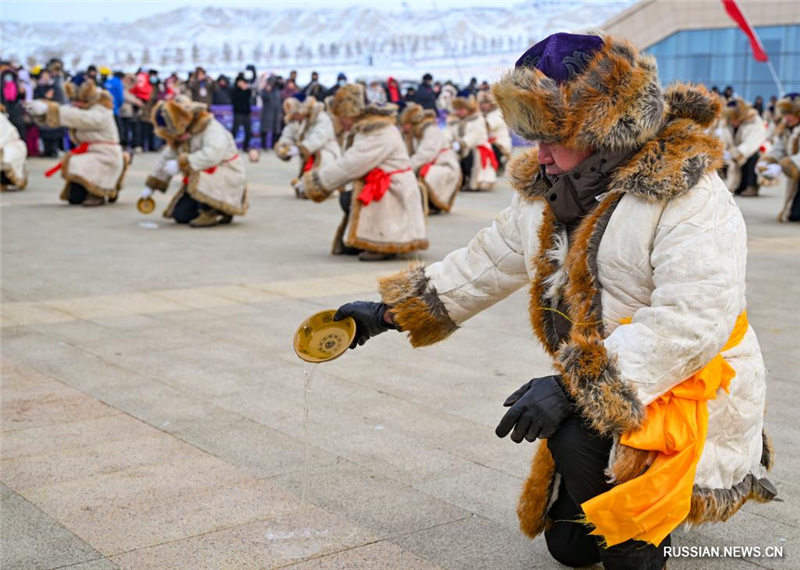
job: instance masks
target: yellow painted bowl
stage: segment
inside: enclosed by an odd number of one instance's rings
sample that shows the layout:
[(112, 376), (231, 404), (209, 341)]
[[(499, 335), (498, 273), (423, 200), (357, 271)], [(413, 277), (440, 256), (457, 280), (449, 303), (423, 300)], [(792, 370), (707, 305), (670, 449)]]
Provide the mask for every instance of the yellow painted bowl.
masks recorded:
[(152, 213), (155, 209), (156, 205), (155, 201), (150, 197), (145, 198), (140, 198), (137, 203), (137, 209), (143, 214), (148, 214)]
[(348, 349), (356, 334), (356, 322), (350, 317), (340, 321), (333, 321), (336, 310), (325, 310), (309, 317), (300, 325), (295, 334), (293, 344), (296, 354), (306, 362), (316, 363), (329, 361), (339, 357)]

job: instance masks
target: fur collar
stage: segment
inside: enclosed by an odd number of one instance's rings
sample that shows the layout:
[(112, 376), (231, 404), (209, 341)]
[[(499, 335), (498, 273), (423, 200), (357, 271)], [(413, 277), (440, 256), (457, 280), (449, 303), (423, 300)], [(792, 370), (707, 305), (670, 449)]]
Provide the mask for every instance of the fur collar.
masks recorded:
[[(680, 196), (696, 185), (703, 175), (717, 171), (722, 165), (722, 143), (715, 137), (706, 133), (706, 129), (718, 116), (720, 104), (717, 98), (701, 88), (687, 85), (675, 85), (664, 94), (669, 106), (669, 112), (658, 134), (646, 142), (612, 173), (608, 192), (628, 193), (649, 201), (667, 200)], [(534, 199), (542, 197), (548, 188), (539, 178), (539, 166), (536, 148), (516, 156), (509, 164), (508, 169), (511, 185), (525, 198)]]
[(395, 117), (391, 115), (371, 113), (368, 112), (361, 117), (353, 126), (351, 130), (351, 134), (365, 134), (384, 129), (388, 127), (396, 127), (396, 121)]
[(413, 136), (418, 140), (422, 139), (425, 130), (432, 126), (436, 126), (437, 120), (435, 117), (427, 116), (419, 122), (413, 126), (412, 131)]

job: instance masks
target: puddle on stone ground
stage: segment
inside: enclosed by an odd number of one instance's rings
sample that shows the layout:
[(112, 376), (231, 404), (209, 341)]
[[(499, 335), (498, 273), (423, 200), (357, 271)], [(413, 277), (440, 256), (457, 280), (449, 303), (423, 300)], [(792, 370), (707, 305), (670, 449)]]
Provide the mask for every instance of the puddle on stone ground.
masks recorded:
[(300, 559), (310, 557), (331, 546), (340, 544), (340, 537), (334, 536), (338, 534), (332, 529), (327, 527), (330, 521), (326, 524), (320, 518), (319, 512), (308, 512), (301, 514), (296, 513), (282, 516), (266, 523), (263, 536), (270, 545), (270, 549), (278, 553), (283, 557), (289, 559)]
[(304, 375), (303, 423), (304, 458), (303, 462), (302, 481), (302, 488), (299, 511), (302, 515), (308, 511), (310, 486), (309, 475), (311, 454), (310, 431), (311, 396), (313, 377), (318, 365), (319, 364), (306, 364), (303, 371)]

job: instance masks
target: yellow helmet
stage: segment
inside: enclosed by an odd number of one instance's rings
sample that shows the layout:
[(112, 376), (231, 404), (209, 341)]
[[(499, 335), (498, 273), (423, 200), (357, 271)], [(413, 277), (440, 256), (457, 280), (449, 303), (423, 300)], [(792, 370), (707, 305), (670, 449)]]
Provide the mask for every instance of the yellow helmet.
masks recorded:
[(40, 65), (35, 65), (35, 66), (31, 68), (31, 74), (35, 76), (38, 76), (42, 71), (43, 67)]
[(102, 66), (99, 71), (100, 75), (107, 76), (108, 76), (112, 75), (112, 71), (108, 67)]

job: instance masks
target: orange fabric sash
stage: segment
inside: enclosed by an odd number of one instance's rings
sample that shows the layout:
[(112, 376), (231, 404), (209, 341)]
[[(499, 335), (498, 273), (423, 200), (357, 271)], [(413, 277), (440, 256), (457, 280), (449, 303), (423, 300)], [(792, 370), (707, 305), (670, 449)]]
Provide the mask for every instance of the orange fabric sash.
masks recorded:
[(386, 172), (379, 168), (372, 169), (364, 178), (364, 186), (358, 198), (364, 205), (369, 205), (373, 200), (377, 202), (381, 200), (390, 187), (391, 177), (396, 174), (412, 171), (410, 167), (408, 168)]
[(312, 154), (311, 153), (305, 162), (302, 171), (304, 173), (309, 171), (313, 169), (314, 163), (314, 155)]
[(482, 168), (486, 168), (487, 164), (491, 164), (492, 168), (496, 171), (499, 167), (499, 163), (492, 147), (488, 145), (482, 145), (477, 147), (480, 153), (481, 159), (481, 164)]
[[(91, 141), (89, 142), (84, 142), (79, 145), (70, 151), (69, 155), (78, 155), (87, 153), (90, 145), (97, 144), (109, 144), (118, 145), (119, 143), (108, 141)], [(51, 177), (60, 170), (63, 168), (63, 160), (55, 166), (45, 172), (45, 177)]]
[[(214, 174), (216, 171), (219, 165), (217, 165), (204, 169), (202, 172), (209, 174)], [(239, 158), (238, 153), (232, 157), (228, 159), (222, 161), (220, 164), (228, 163)], [(189, 176), (184, 176), (182, 181), (183, 185), (188, 185), (189, 181)]]
[(442, 148), (436, 155), (433, 160), (428, 163), (424, 164), (420, 169), (419, 176), (424, 179), (428, 173), (432, 165), (434, 165), (440, 156), (450, 148)]
[[(708, 412), (707, 401), (715, 399), (720, 388), (729, 393), (729, 384), (736, 372), (720, 354), (740, 344), (749, 327), (746, 311), (737, 318), (733, 331), (724, 347), (705, 367), (658, 398), (647, 406), (645, 422), (640, 429), (622, 435), (619, 443), (633, 448), (657, 452), (655, 459), (645, 473), (581, 504), (588, 524), (594, 527), (591, 534), (602, 536), (609, 547), (633, 539), (658, 545), (689, 515), (696, 468), (705, 444), (708, 427)], [(624, 324), (630, 323), (631, 319), (625, 319)]]

